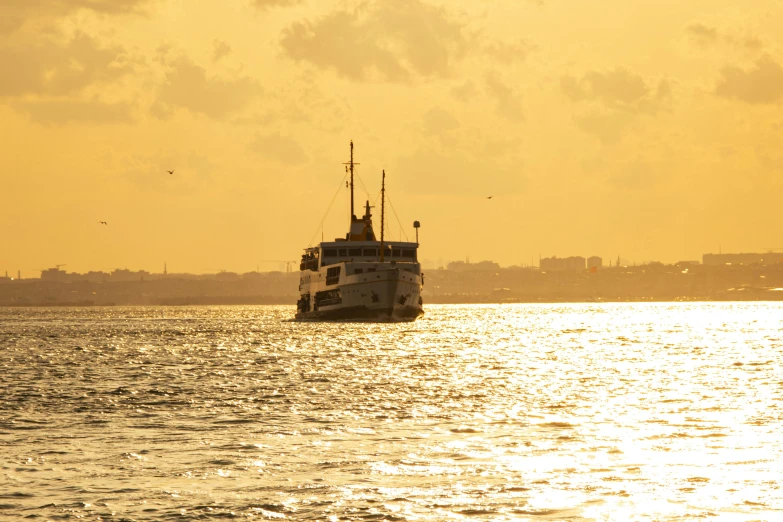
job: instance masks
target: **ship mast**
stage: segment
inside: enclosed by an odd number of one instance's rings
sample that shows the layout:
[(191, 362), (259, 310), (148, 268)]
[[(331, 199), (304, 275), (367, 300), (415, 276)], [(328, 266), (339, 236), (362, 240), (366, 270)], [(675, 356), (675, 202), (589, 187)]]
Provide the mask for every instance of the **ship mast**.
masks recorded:
[(360, 163), (354, 163), (353, 158), (353, 142), (351, 139), (350, 144), (350, 162), (343, 164), (347, 166), (346, 168), (349, 169), (351, 177), (350, 182), (350, 194), (351, 210), (350, 208), (351, 216), (351, 224), (356, 219), (355, 215), (354, 206), (354, 166)]
[(353, 149), (353, 142), (351, 139), (350, 144), (350, 160), (349, 164), (350, 172), (350, 208), (351, 222), (355, 221), (354, 200), (354, 172)]
[(384, 222), (385, 200), (385, 169), (382, 172), (381, 209), (381, 229), (380, 252), (380, 262), (384, 262)]
[(350, 170), (351, 178), (350, 182), (351, 198), (351, 216), (352, 220), (355, 219), (354, 206), (354, 173), (353, 150), (353, 143), (351, 139), (350, 146)]

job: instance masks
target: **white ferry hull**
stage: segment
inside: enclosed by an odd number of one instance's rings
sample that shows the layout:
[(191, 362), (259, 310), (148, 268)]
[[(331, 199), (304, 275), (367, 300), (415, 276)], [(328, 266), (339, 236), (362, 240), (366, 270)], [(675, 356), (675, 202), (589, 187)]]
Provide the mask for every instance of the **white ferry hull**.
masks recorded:
[(296, 314), (295, 319), (305, 321), (413, 321), (423, 314), (423, 310), (419, 307), (395, 305), (389, 308), (373, 308), (362, 305), (351, 307), (336, 307), (335, 309), (300, 313)]
[[(299, 310), (295, 317), (300, 320), (414, 320), (423, 314), (421, 294), (422, 288), (421, 276), (414, 272), (396, 268), (384, 269), (380, 267), (377, 271), (345, 277), (341, 284), (327, 285), (326, 279), (318, 274), (310, 284), (300, 301)], [(325, 300), (318, 296), (329, 296)]]

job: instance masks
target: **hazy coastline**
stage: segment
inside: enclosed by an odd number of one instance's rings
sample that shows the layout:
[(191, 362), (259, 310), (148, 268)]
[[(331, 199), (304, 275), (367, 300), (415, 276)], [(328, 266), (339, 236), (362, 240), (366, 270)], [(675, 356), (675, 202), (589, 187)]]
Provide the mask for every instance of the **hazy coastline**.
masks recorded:
[[(489, 270), (461, 270), (435, 269), (425, 270), (424, 304), (552, 303), (609, 302), (743, 301), (783, 301), (783, 265), (719, 266), (651, 263), (637, 266), (625, 266), (579, 271), (545, 271), (529, 267), (495, 267)], [(164, 306), (213, 305), (293, 305), (297, 298), (298, 272), (253, 272), (245, 274), (222, 273), (201, 275), (183, 274), (146, 274), (139, 276), (125, 275), (126, 279), (138, 276), (138, 280), (101, 281), (75, 280), (55, 281), (36, 279), (9, 280), (0, 285), (0, 306), (116, 306), (139, 305)]]

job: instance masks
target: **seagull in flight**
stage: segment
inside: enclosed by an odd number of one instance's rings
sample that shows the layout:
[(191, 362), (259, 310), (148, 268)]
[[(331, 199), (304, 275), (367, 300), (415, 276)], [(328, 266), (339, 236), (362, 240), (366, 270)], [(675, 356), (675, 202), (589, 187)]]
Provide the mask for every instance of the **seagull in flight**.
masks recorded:
[(104, 225), (108, 225), (109, 224), (105, 221), (100, 221), (99, 223)]
[(489, 196), (485, 199), (491, 199), (495, 196)]
[(167, 172), (171, 175), (173, 175), (174, 171), (175, 170), (167, 170)]

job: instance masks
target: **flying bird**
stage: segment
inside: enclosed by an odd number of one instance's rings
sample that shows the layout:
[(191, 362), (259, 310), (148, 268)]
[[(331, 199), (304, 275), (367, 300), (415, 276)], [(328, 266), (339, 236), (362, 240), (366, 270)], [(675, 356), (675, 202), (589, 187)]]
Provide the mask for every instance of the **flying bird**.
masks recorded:
[(485, 199), (491, 199), (495, 196), (489, 196)]
[(175, 170), (167, 170), (167, 172), (171, 175), (173, 175), (174, 171)]
[(101, 221), (98, 223), (105, 225), (109, 224), (105, 221)]

